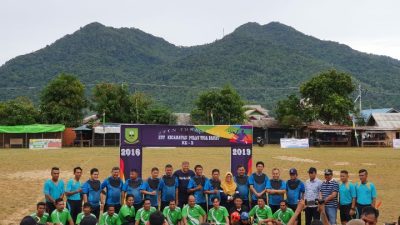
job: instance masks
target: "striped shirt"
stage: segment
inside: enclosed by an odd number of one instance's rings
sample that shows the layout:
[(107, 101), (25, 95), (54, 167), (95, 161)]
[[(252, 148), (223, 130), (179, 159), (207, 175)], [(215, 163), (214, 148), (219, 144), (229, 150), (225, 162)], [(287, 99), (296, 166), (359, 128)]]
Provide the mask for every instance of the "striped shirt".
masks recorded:
[[(331, 181), (324, 181), (321, 186), (321, 190), (320, 190), (322, 197), (324, 200), (330, 195), (334, 192), (338, 193), (339, 191), (339, 183), (332, 179)], [(326, 206), (330, 207), (334, 207), (337, 208), (338, 206), (338, 198), (336, 194), (336, 197), (326, 203)]]

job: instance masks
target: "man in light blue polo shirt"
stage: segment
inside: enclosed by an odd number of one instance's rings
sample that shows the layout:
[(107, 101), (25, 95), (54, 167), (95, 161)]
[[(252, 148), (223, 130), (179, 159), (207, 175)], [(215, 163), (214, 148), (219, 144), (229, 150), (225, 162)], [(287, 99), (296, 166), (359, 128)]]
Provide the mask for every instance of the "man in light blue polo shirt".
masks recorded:
[(359, 169), (359, 174), (360, 182), (356, 183), (356, 187), (357, 205), (357, 209), (358, 215), (361, 215), (362, 211), (362, 209), (368, 206), (370, 206), (375, 207), (376, 199), (377, 195), (375, 185), (371, 182), (368, 181), (368, 173), (366, 169), (361, 169), (360, 171)]
[(67, 186), (65, 192), (66, 197), (67, 195), (67, 207), (70, 213), (73, 220), (74, 221), (76, 221), (78, 214), (81, 213), (82, 209), (82, 205), (81, 192), (82, 192), (80, 179), (82, 174), (82, 168), (80, 167), (75, 167), (73, 170), (74, 174), (74, 178), (72, 178), (67, 182)]
[(50, 214), (55, 210), (55, 200), (59, 198), (63, 198), (64, 196), (64, 184), (63, 180), (59, 180), (60, 169), (57, 167), (53, 167), (51, 170), (51, 179), (46, 180), (43, 191), (45, 196), (46, 202), (46, 212)]
[(351, 182), (348, 180), (349, 176), (347, 170), (342, 170), (340, 173), (340, 178), (341, 182), (339, 186), (339, 203), (340, 215), (341, 223), (344, 225), (349, 221), (354, 218), (353, 217), (355, 214), (356, 194), (355, 185)]

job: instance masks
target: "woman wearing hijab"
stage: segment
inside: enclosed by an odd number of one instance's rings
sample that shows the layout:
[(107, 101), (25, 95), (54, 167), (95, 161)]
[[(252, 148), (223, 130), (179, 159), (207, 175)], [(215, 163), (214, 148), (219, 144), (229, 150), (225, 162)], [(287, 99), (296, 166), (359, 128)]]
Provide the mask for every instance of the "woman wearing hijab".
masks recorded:
[(229, 209), (234, 206), (233, 205), (234, 195), (236, 194), (236, 190), (237, 186), (233, 179), (233, 176), (231, 172), (227, 172), (224, 179), (223, 179), (221, 183), (221, 187), (223, 191), (223, 194), (221, 196), (221, 205)]

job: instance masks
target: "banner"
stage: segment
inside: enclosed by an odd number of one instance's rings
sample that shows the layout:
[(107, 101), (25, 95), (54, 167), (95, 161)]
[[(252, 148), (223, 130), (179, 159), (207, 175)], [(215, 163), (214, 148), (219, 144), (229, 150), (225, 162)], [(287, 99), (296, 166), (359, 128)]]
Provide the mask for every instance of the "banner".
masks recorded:
[(210, 125), (186, 126), (151, 125), (121, 125), (121, 145), (126, 145), (139, 144), (146, 147), (186, 147), (184, 146), (200, 147), (242, 145), (251, 145), (253, 138), (251, 126), (231, 125), (218, 125), (214, 126)]
[(396, 149), (400, 149), (400, 139), (393, 139), (393, 148)]
[(142, 147), (137, 145), (138, 146), (131, 146), (133, 147), (125, 146), (126, 147), (121, 146), (120, 149), (120, 173), (121, 179), (129, 179), (129, 175), (131, 170), (133, 169), (137, 170), (137, 171), (140, 177), (142, 173)]
[(62, 140), (60, 139), (29, 139), (29, 149), (58, 149), (62, 148)]
[[(234, 125), (206, 125), (184, 126), (156, 125), (145, 125), (126, 124), (121, 125), (120, 136), (120, 156), (121, 172), (124, 171), (124, 177), (128, 176), (131, 168), (137, 169), (141, 177), (142, 159), (142, 147), (220, 147), (222, 146), (231, 147), (231, 164), (232, 172), (236, 174), (236, 167), (240, 164), (245, 166), (248, 173), (251, 172), (253, 131), (252, 126)], [(135, 153), (140, 151), (140, 156)], [(134, 148), (134, 155), (131, 153)]]
[(309, 148), (309, 139), (303, 139), (285, 138), (281, 138), (280, 141), (281, 148)]
[(237, 174), (237, 168), (240, 164), (244, 166), (247, 173), (247, 175), (251, 175), (252, 171), (252, 146), (246, 146), (248, 147), (242, 146), (232, 146), (231, 149), (231, 171), (235, 177)]

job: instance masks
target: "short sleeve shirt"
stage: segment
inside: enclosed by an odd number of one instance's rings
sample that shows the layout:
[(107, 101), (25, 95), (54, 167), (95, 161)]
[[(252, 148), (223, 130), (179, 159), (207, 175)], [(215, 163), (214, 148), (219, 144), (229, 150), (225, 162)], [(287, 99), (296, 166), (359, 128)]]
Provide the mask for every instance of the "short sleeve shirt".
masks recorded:
[(200, 206), (196, 204), (193, 208), (188, 205), (185, 206), (182, 211), (182, 217), (187, 219), (189, 225), (199, 225), (200, 223), (199, 219), (201, 218), (199, 217), (206, 215), (206, 213), (201, 206)]
[(164, 215), (169, 225), (177, 225), (180, 220), (181, 222), (182, 217), (182, 213), (181, 208), (177, 207), (173, 210), (170, 209), (168, 205), (167, 207), (165, 207), (163, 211), (163, 215)]
[(214, 223), (220, 225), (224, 225), (227, 223), (226, 218), (227, 217), (229, 216), (228, 212), (226, 208), (222, 206), (221, 206), (217, 208), (219, 209), (214, 208), (214, 207), (209, 210), (208, 216), (208, 220), (212, 223)]
[(130, 207), (126, 205), (123, 205), (120, 210), (119, 212), (119, 216), (121, 221), (121, 223), (129, 222), (127, 220), (126, 222), (126, 217), (128, 216), (134, 219), (135, 217), (135, 208), (132, 206)]
[(255, 217), (255, 221), (258, 222), (260, 220), (269, 219), (273, 218), (273, 216), (271, 208), (267, 205), (266, 205), (262, 208), (261, 208), (257, 205), (253, 207), (253, 209), (249, 212), (249, 216), (251, 217)]
[(122, 224), (120, 220), (118, 215), (116, 214), (114, 214), (111, 216), (106, 212), (100, 216), (99, 225), (120, 225)]
[(273, 214), (273, 218), (276, 220), (280, 221), (283, 225), (286, 225), (294, 214), (293, 210), (289, 208), (288, 208), (284, 211), (283, 211), (280, 209)]
[(54, 223), (59, 223), (64, 225), (68, 224), (68, 221), (71, 220), (72, 220), (72, 218), (68, 210), (66, 209), (65, 209), (62, 211), (61, 212), (56, 209), (51, 213), (51, 222)]
[(57, 181), (59, 182), (55, 183), (50, 179), (49, 179), (45, 182), (43, 191), (45, 195), (50, 195), (55, 201), (58, 197), (59, 199), (64, 193), (64, 184), (63, 180), (59, 180)]
[[(67, 183), (66, 192), (72, 192), (76, 191), (81, 188), (81, 182), (79, 181), (75, 181), (74, 179), (70, 179)], [(75, 194), (68, 196), (67, 199), (72, 200), (81, 200), (81, 196), (80, 193), (75, 193)]]
[(139, 209), (136, 214), (135, 219), (136, 221), (140, 221), (139, 224), (142, 225), (146, 225), (149, 220), (151, 214), (157, 211), (155, 207), (151, 207), (150, 210), (146, 210), (143, 208)]
[(352, 203), (353, 198), (356, 198), (356, 193), (355, 186), (353, 183), (349, 182), (345, 183), (341, 183), (339, 186), (339, 204), (342, 205), (348, 205)]
[(35, 221), (39, 224), (46, 224), (47, 222), (51, 222), (51, 219), (49, 214), (48, 213), (44, 213), (41, 217), (37, 216), (37, 213), (33, 213), (32, 215), (31, 213), (31, 217), (35, 219)]
[[(76, 223), (74, 224), (79, 225), (82, 220), (85, 216), (86, 215), (82, 212), (77, 215)], [(88, 215), (95, 218), (97, 217), (93, 214)]]

